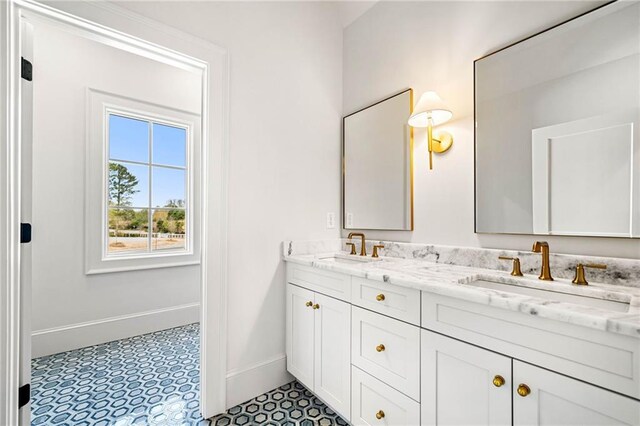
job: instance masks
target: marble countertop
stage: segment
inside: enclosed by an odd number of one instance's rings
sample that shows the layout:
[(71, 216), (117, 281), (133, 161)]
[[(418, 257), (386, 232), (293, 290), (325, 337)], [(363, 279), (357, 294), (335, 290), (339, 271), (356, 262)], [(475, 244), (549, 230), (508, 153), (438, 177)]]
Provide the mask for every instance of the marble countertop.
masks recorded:
[[(284, 252), (285, 261), (420, 290), (513, 311), (600, 330), (640, 338), (640, 288), (628, 286), (592, 283), (587, 286), (576, 286), (566, 279), (558, 279), (552, 282), (538, 280), (536, 276), (512, 277), (508, 272), (486, 269), (429, 262), (424, 260), (392, 257), (382, 257), (375, 261), (363, 262), (353, 262), (343, 259), (352, 259), (358, 256), (351, 256), (344, 252), (331, 252), (312, 254), (295, 254)], [(469, 285), (478, 279), (505, 284), (516, 284), (535, 293), (535, 289), (552, 290), (553, 292), (544, 292), (545, 296), (527, 295)], [(604, 307), (589, 306), (566, 301), (567, 295), (583, 296), (587, 302), (608, 303), (618, 307), (620, 311), (614, 311)]]

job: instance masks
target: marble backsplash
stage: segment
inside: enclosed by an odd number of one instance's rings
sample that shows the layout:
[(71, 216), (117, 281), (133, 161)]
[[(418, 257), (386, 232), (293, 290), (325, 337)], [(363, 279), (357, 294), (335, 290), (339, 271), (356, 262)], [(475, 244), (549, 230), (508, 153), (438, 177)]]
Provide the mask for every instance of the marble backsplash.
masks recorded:
[[(539, 274), (541, 266), (541, 255), (533, 252), (477, 248), (456, 247), (425, 244), (382, 241), (367, 241), (367, 253), (371, 254), (373, 244), (381, 244), (385, 247), (380, 251), (380, 255), (384, 256), (409, 259), (421, 259), (429, 262), (507, 271), (511, 271), (511, 262), (497, 259), (501, 256), (516, 257), (520, 258), (523, 274)], [(640, 287), (640, 260), (615, 258), (558, 254), (551, 253), (550, 258), (552, 276), (558, 278), (573, 279), (576, 264), (602, 263), (608, 265), (606, 270), (592, 269), (586, 269), (587, 279), (592, 282)], [(283, 251), (285, 256), (343, 251), (347, 250), (346, 239), (334, 239), (332, 240), (302, 241), (287, 241), (283, 243)], [(359, 253), (359, 242), (356, 238), (357, 249)]]

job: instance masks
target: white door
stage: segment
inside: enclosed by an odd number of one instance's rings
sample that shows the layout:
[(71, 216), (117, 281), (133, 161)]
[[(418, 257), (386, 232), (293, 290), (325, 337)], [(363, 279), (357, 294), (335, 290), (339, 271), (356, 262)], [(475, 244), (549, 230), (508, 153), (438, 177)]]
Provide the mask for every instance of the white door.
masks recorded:
[[(21, 223), (30, 225), (32, 218), (32, 142), (33, 128), (32, 124), (33, 110), (33, 88), (32, 83), (25, 75), (21, 80), (20, 94), (22, 103), (21, 130)], [(22, 302), (20, 308), (20, 374), (19, 378), (21, 389), (21, 393), (26, 392), (25, 386), (30, 386), (31, 378), (31, 284), (32, 252), (30, 243), (21, 244), (20, 259), (20, 298)], [(33, 29), (31, 24), (22, 19), (21, 24), (21, 55), (23, 59), (33, 64)], [(22, 406), (19, 412), (19, 420), (21, 425), (25, 426), (30, 423), (30, 403)]]
[(313, 307), (315, 312), (315, 349), (314, 392), (338, 413), (346, 419), (350, 420), (350, 334), (351, 306), (347, 303), (316, 293)]
[(511, 425), (511, 359), (507, 357), (437, 334), (422, 330), (422, 363), (421, 380), (422, 386), (421, 425)]
[(577, 380), (534, 366), (514, 360), (513, 369), (513, 398), (514, 426), (535, 425), (558, 425), (567, 426), (574, 425), (578, 426), (597, 425), (607, 426), (620, 425), (640, 425), (640, 402)]
[(314, 384), (314, 312), (313, 308), (314, 300), (314, 292), (288, 283), (287, 288), (286, 313), (286, 342), (287, 370), (300, 382), (308, 388), (313, 390)]

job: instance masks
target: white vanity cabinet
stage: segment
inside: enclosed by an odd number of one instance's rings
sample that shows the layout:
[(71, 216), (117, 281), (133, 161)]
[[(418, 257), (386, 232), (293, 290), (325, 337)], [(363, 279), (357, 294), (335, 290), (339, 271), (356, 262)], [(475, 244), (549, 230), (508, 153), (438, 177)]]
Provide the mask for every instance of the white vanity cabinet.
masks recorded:
[(632, 399), (578, 380), (538, 367), (438, 334), (422, 330), (422, 390), (421, 425), (491, 425), (538, 426), (640, 425), (640, 403)]
[(351, 306), (346, 302), (288, 283), (286, 306), (286, 340), (287, 370), (304, 385), (311, 390), (346, 419), (350, 418), (351, 385), (350, 380), (350, 340)]
[(420, 425), (564, 425), (640, 425), (640, 338), (543, 318), (532, 312), (525, 314), (457, 297), (447, 296), (288, 262), (286, 316), (287, 368), (297, 379), (353, 425), (415, 426)]

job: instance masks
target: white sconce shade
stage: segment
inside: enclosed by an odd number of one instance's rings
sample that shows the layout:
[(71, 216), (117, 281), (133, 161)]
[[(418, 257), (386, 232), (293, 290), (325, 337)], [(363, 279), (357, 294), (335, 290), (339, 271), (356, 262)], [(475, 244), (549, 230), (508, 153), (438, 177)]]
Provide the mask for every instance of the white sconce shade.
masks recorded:
[(437, 94), (436, 92), (429, 91), (422, 94), (411, 115), (408, 120), (408, 124), (413, 127), (429, 127), (429, 118), (431, 118), (431, 125), (436, 126), (444, 123), (448, 121), (452, 118), (452, 113)]

